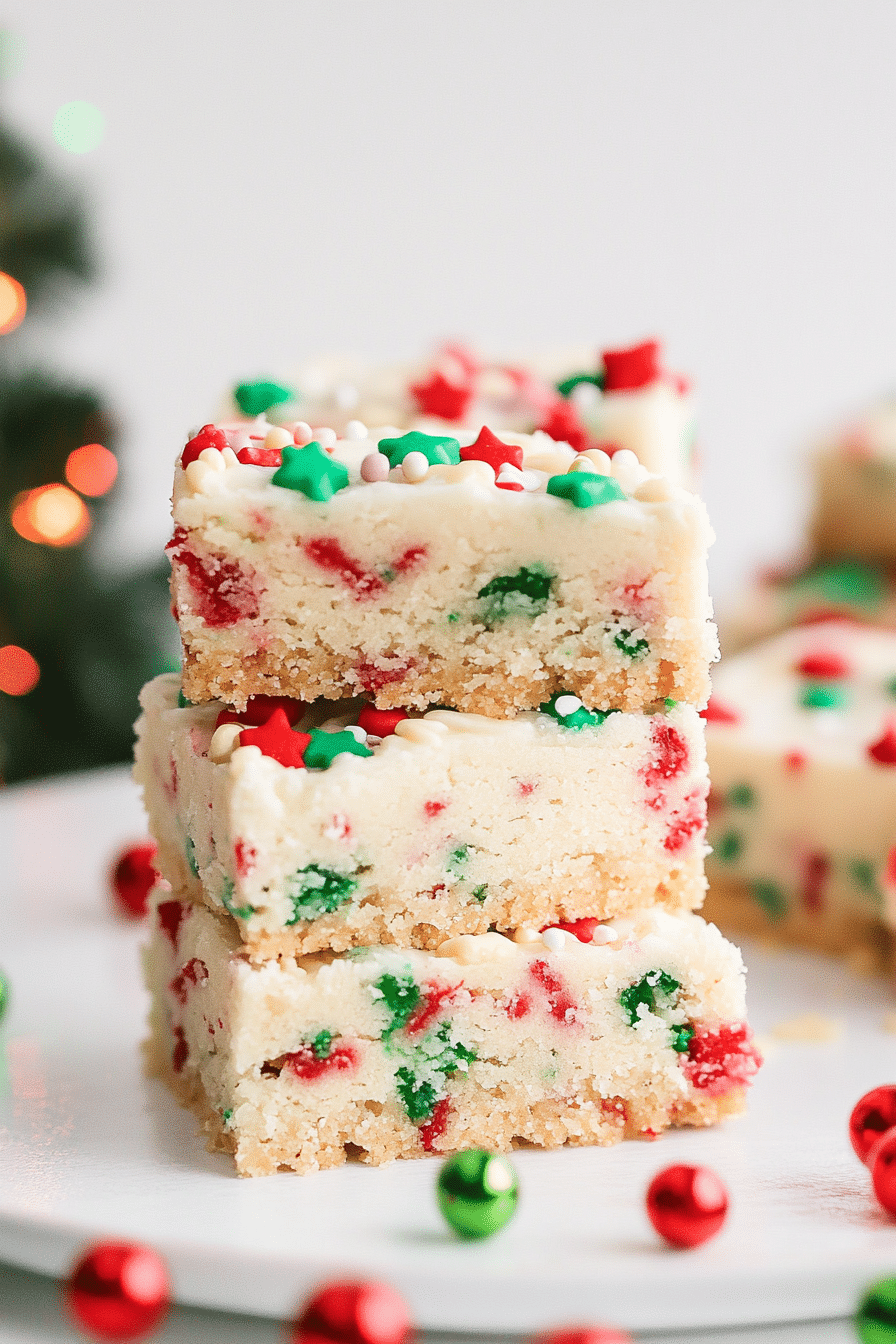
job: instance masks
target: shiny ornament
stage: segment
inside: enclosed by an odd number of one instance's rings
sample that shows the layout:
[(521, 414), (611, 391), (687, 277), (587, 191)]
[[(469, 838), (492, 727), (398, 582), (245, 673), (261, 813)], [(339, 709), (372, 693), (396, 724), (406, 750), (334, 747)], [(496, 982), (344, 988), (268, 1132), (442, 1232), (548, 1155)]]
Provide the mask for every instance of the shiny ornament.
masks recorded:
[(146, 914), (148, 896), (158, 878), (154, 863), (158, 847), (151, 840), (125, 848), (114, 863), (110, 877), (111, 886), (118, 903), (124, 912), (138, 919)]
[(728, 1196), (724, 1185), (717, 1175), (708, 1168), (677, 1163), (661, 1171), (652, 1181), (647, 1191), (646, 1204), (648, 1215), (656, 1231), (672, 1245), (683, 1248), (695, 1247), (710, 1239), (720, 1230), (727, 1214)]
[(854, 1150), (861, 1161), (867, 1163), (872, 1149), (886, 1131), (896, 1126), (896, 1085), (882, 1085), (866, 1093), (855, 1105), (849, 1118), (849, 1135)]
[(170, 1287), (165, 1263), (152, 1249), (135, 1243), (111, 1241), (97, 1244), (76, 1263), (63, 1290), (64, 1299), (71, 1315), (83, 1330), (101, 1340), (128, 1341), (146, 1336), (162, 1322), (170, 1307)]
[(867, 1155), (867, 1164), (871, 1174), (874, 1192), (881, 1206), (891, 1215), (896, 1216), (896, 1129), (890, 1129), (878, 1139)]
[(412, 1327), (407, 1307), (398, 1293), (384, 1282), (362, 1281), (338, 1281), (324, 1286), (309, 1299), (293, 1326), (292, 1344), (375, 1344), (403, 1344), (410, 1339)]
[(460, 1236), (473, 1239), (487, 1237), (500, 1230), (512, 1218), (518, 1199), (518, 1181), (513, 1167), (505, 1157), (480, 1149), (469, 1149), (450, 1158), (442, 1167), (437, 1182), (437, 1197), (440, 1210), (448, 1223)]
[(856, 1333), (862, 1344), (893, 1344), (896, 1339), (896, 1278), (885, 1278), (872, 1285), (861, 1300), (854, 1318)]
[(628, 1333), (611, 1327), (593, 1326), (583, 1326), (581, 1327), (568, 1327), (553, 1331), (545, 1332), (535, 1337), (533, 1344), (632, 1344), (632, 1338)]

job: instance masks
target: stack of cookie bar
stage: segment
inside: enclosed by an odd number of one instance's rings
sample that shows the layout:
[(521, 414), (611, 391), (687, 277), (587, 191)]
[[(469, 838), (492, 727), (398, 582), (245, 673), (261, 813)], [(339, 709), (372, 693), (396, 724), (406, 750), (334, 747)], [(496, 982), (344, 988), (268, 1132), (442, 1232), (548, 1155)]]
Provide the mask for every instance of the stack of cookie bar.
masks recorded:
[(372, 1162), (464, 1148), (603, 1143), (683, 1124), (707, 1124), (739, 1110), (758, 1059), (745, 1018), (741, 955), (694, 912), (704, 896), (706, 765), (702, 719), (715, 643), (705, 574), (709, 530), (702, 503), (682, 488), (646, 471), (631, 451), (576, 450), (541, 433), (372, 431), (353, 421), (344, 434), (259, 418), (206, 427), (186, 445), (175, 474), (172, 595), (184, 646), (183, 672), (152, 681), (143, 693), (136, 764), (167, 884), (154, 898), (146, 971), (153, 998), (150, 1051), (153, 1067), (199, 1110), (214, 1144), (232, 1150), (242, 1175), (333, 1166), (352, 1153)]
[(741, 931), (772, 930), (779, 936), (837, 951), (872, 948), (888, 953), (888, 928), (896, 927), (896, 625), (896, 408), (891, 398), (822, 443), (814, 457), (814, 499), (806, 563), (766, 574), (745, 594), (724, 632), (725, 659), (715, 675), (706, 733), (713, 784), (710, 813), (712, 916)]

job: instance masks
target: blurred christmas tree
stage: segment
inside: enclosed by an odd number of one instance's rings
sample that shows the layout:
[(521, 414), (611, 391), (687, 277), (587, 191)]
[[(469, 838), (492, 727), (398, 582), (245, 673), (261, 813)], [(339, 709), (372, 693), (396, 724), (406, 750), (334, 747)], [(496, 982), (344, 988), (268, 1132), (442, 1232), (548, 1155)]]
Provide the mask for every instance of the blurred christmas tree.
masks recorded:
[(142, 572), (111, 578), (95, 560), (95, 537), (116, 476), (115, 428), (98, 392), (33, 366), (15, 329), (71, 297), (72, 290), (95, 278), (82, 204), (69, 186), (47, 170), (36, 154), (5, 126), (0, 111), (0, 774), (5, 782), (129, 758), (139, 688), (146, 679), (173, 661), (177, 641), (168, 609), (167, 561)]

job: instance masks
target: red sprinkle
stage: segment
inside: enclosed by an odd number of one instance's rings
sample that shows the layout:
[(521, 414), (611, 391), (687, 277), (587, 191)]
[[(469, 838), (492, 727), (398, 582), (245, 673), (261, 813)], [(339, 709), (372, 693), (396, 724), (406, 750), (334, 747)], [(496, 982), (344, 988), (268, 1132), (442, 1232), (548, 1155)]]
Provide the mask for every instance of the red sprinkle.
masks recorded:
[(360, 713), (358, 719), (358, 725), (367, 733), (384, 738), (394, 734), (398, 724), (408, 718), (408, 712), (402, 708), (379, 710), (368, 704)]
[(250, 445), (240, 450), (237, 454), (237, 458), (241, 463), (266, 467), (280, 467), (282, 463), (282, 449), (269, 449)]
[(246, 707), (243, 711), (224, 709), (219, 712), (216, 721), (216, 728), (228, 723), (237, 723), (247, 726), (261, 726), (268, 720), (276, 709), (283, 708), (291, 727), (302, 717), (305, 707), (304, 702), (285, 696), (272, 696), (260, 694), (249, 697)]
[(245, 877), (254, 867), (257, 856), (257, 850), (253, 847), (246, 844), (239, 837), (234, 843), (234, 856), (236, 872), (241, 877)]
[(430, 415), (449, 421), (459, 421), (463, 419), (474, 394), (472, 385), (469, 381), (461, 383), (450, 381), (441, 370), (435, 370), (429, 378), (416, 384), (411, 384), (409, 390), (423, 414)]
[(204, 985), (208, 980), (208, 971), (205, 963), (195, 956), (188, 961), (170, 983), (169, 988), (182, 1005), (186, 1003), (190, 988)]
[(727, 706), (713, 695), (704, 709), (700, 711), (700, 716), (708, 723), (737, 724), (741, 722), (741, 715), (735, 710)]
[(444, 1136), (447, 1126), (450, 1110), (450, 1103), (448, 1098), (443, 1098), (436, 1102), (430, 1119), (419, 1126), (419, 1131), (422, 1144), (425, 1151), (430, 1152), (436, 1151), (436, 1141)]
[(356, 675), (362, 689), (366, 694), (374, 696), (386, 686), (403, 681), (415, 666), (415, 659), (408, 658), (397, 662), (391, 666), (383, 668), (368, 660), (363, 660), (356, 665)]
[(171, 552), (172, 564), (182, 566), (186, 572), (196, 600), (196, 613), (209, 628), (224, 628), (235, 624), (242, 619), (255, 619), (259, 613), (258, 581), (255, 574), (238, 562), (214, 555), (201, 558), (186, 546), (187, 532), (179, 526), (165, 549)]
[(531, 796), (538, 785), (534, 782), (528, 781), (518, 781), (517, 786), (518, 795), (523, 798)]
[(870, 745), (867, 749), (867, 754), (879, 764), (889, 766), (896, 765), (896, 722), (890, 720), (883, 735), (878, 741)]
[(664, 841), (664, 847), (668, 853), (677, 853), (682, 849), (697, 835), (701, 834), (705, 831), (707, 822), (707, 804), (705, 792), (701, 789), (687, 795), (684, 800), (685, 807), (681, 813), (673, 818)]
[(172, 1066), (176, 1074), (180, 1073), (183, 1069), (187, 1061), (188, 1055), (188, 1049), (183, 1028), (177, 1025), (173, 1030), (175, 1042), (172, 1052)]
[(800, 773), (805, 767), (808, 761), (807, 753), (797, 750), (784, 754), (784, 761), (785, 767), (789, 772), (796, 773)]
[(508, 1016), (512, 1019), (517, 1020), (526, 1016), (531, 1010), (532, 1005), (530, 996), (524, 992), (520, 992), (511, 996), (505, 1005), (505, 1010)]
[(287, 1054), (283, 1061), (283, 1067), (288, 1069), (301, 1081), (313, 1081), (328, 1073), (348, 1070), (356, 1067), (359, 1061), (356, 1047), (350, 1043), (335, 1042), (331, 1045), (328, 1055), (324, 1058), (318, 1058), (310, 1044), (303, 1044), (298, 1051)]
[(447, 801), (437, 800), (428, 800), (424, 802), (424, 812), (426, 817), (431, 819), (443, 812), (449, 805)]
[(576, 1004), (560, 976), (551, 969), (547, 962), (539, 960), (531, 963), (529, 969), (530, 975), (545, 993), (551, 1016), (560, 1023), (567, 1026), (576, 1023)]
[(538, 429), (556, 441), (567, 442), (576, 452), (581, 452), (589, 447), (588, 433), (582, 424), (575, 406), (561, 397), (554, 404), (543, 421), (538, 425)]
[[(545, 928), (556, 928), (570, 934), (583, 943), (588, 943), (592, 942), (595, 929), (601, 924), (601, 920), (594, 917), (585, 917), (575, 921), (559, 921), (548, 926)], [(546, 931), (542, 928), (541, 932)]]
[(344, 549), (338, 539), (331, 537), (317, 537), (302, 543), (302, 549), (309, 559), (320, 568), (335, 575), (343, 584), (354, 592), (357, 601), (364, 601), (374, 599), (386, 590), (387, 585), (381, 576), (350, 556)]
[(820, 852), (809, 856), (805, 864), (802, 886), (802, 899), (806, 909), (812, 912), (818, 912), (822, 909), (823, 899), (823, 890), (829, 873), (830, 865), (828, 858)]
[(156, 842), (149, 841), (128, 847), (120, 853), (113, 867), (110, 879), (112, 888), (119, 904), (126, 914), (139, 918), (146, 914), (148, 897), (158, 877), (154, 862), (157, 851)]
[(842, 656), (835, 652), (822, 650), (804, 656), (796, 665), (795, 669), (801, 676), (822, 679), (836, 679), (850, 676), (852, 671), (851, 665)]
[(409, 547), (391, 562), (389, 568), (397, 575), (404, 575), (419, 567), (428, 555), (428, 548), (423, 544)]
[(659, 792), (663, 782), (675, 778), (688, 768), (689, 760), (689, 753), (686, 741), (675, 727), (657, 716), (651, 722), (652, 755), (643, 771), (643, 777), (649, 789)]
[(179, 931), (182, 922), (187, 912), (187, 904), (173, 899), (159, 904), (157, 910), (159, 926), (168, 937), (175, 951), (177, 950)]
[(196, 460), (204, 449), (211, 448), (221, 451), (229, 445), (225, 434), (211, 423), (203, 426), (194, 438), (189, 440), (181, 453), (181, 464), (184, 469), (192, 462)]
[(444, 1007), (449, 1004), (460, 988), (460, 984), (452, 986), (438, 986), (432, 982), (424, 986), (424, 996), (404, 1027), (407, 1035), (415, 1035), (427, 1029), (435, 1020)]
[(699, 1024), (689, 1044), (688, 1057), (683, 1063), (685, 1075), (694, 1087), (704, 1091), (710, 1096), (720, 1096), (745, 1083), (756, 1073), (762, 1062), (762, 1056), (753, 1043), (751, 1029), (745, 1024), (732, 1024), (711, 1028)]
[(638, 345), (622, 349), (602, 351), (602, 359), (605, 375), (604, 390), (608, 392), (639, 389), (659, 380), (662, 375), (661, 364), (661, 344), (656, 340), (649, 340)]
[(244, 746), (253, 745), (259, 747), (263, 755), (268, 756), (287, 767), (304, 768), (303, 753), (311, 741), (311, 735), (293, 731), (283, 707), (278, 707), (263, 726), (244, 729), (239, 735), (239, 745)]
[(483, 461), (493, 468), (497, 477), (503, 463), (508, 463), (521, 470), (523, 465), (523, 451), (521, 446), (504, 443), (490, 430), (483, 425), (475, 442), (459, 449), (461, 461)]

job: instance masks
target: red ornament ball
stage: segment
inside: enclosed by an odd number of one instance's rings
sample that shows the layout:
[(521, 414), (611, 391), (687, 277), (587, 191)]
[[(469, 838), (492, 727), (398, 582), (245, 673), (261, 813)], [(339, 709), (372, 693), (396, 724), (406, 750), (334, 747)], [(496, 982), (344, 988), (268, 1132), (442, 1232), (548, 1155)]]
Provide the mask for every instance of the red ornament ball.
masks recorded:
[(866, 1093), (855, 1105), (849, 1118), (849, 1135), (854, 1151), (862, 1162), (868, 1164), (871, 1150), (884, 1134), (896, 1125), (896, 1085), (882, 1085)]
[(611, 1327), (593, 1326), (567, 1327), (537, 1335), (533, 1344), (632, 1344), (632, 1338), (628, 1333)]
[(728, 1210), (728, 1196), (724, 1184), (714, 1172), (705, 1167), (677, 1164), (664, 1169), (651, 1181), (646, 1198), (647, 1213), (656, 1231), (673, 1246), (684, 1248), (695, 1247), (713, 1237), (723, 1225)]
[(316, 1340), (326, 1344), (405, 1344), (411, 1335), (412, 1325), (406, 1305), (400, 1295), (388, 1285), (379, 1281), (339, 1281), (323, 1286), (308, 1300), (294, 1325), (292, 1337), (293, 1344), (313, 1344)]
[(162, 1259), (150, 1248), (134, 1243), (109, 1241), (95, 1245), (75, 1265), (63, 1292), (67, 1308), (80, 1327), (100, 1340), (125, 1341), (137, 1339), (150, 1333), (162, 1322), (170, 1307), (170, 1287), (166, 1267)]
[(896, 1216), (896, 1128), (891, 1128), (877, 1140), (867, 1156), (867, 1164), (871, 1173), (874, 1192), (881, 1206), (891, 1215)]
[(151, 840), (125, 848), (114, 863), (110, 877), (111, 886), (118, 903), (123, 911), (129, 915), (138, 918), (146, 914), (148, 896), (158, 878), (154, 863), (158, 847)]

